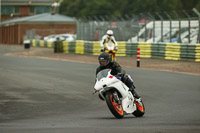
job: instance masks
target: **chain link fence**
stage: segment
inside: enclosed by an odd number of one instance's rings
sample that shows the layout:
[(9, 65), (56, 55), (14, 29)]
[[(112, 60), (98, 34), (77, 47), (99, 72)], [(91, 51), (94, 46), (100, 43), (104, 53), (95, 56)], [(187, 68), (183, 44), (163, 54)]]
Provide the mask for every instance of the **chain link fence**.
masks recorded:
[(97, 41), (101, 40), (101, 37), (107, 33), (105, 32), (109, 29), (113, 30), (114, 34), (115, 37), (117, 41), (126, 41), (133, 36), (136, 35), (140, 28), (138, 22), (124, 21), (118, 21), (120, 20), (112, 21), (106, 21), (88, 20), (78, 20), (77, 33), (77, 39), (80, 40)]
[[(195, 8), (193, 12), (194, 13), (183, 11), (180, 13), (173, 11), (173, 15), (167, 12), (159, 13), (157, 12), (153, 15), (149, 13), (147, 14), (134, 15), (123, 17), (118, 18), (110, 17), (110, 19), (106, 19), (109, 17), (101, 17), (101, 20), (97, 17), (90, 17), (86, 19), (79, 19), (77, 22), (77, 40), (96, 41), (100, 41), (103, 35), (105, 35), (107, 30), (109, 29), (113, 30), (116, 41), (140, 42), (173, 42), (178, 43), (193, 44), (200, 43), (200, 31), (199, 33), (200, 25), (200, 14)], [(174, 14), (176, 16), (174, 19)]]

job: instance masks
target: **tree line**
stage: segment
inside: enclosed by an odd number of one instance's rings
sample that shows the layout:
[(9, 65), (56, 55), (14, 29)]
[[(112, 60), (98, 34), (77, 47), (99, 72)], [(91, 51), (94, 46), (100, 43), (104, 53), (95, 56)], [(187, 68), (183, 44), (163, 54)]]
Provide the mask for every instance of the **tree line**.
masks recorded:
[[(159, 14), (167, 13), (171, 16), (175, 17), (175, 18), (179, 17), (183, 17), (185, 15), (183, 11), (186, 11), (189, 15), (194, 16), (195, 16), (194, 11), (193, 13), (192, 9), (195, 8), (200, 12), (200, 0), (63, 0), (59, 8), (59, 13), (64, 15), (78, 18), (97, 17), (104, 17), (109, 16), (107, 17), (113, 16), (117, 18), (120, 17), (129, 16), (135, 14), (135, 15), (144, 14), (152, 14), (161, 13)], [(179, 14), (179, 16), (176, 15)]]

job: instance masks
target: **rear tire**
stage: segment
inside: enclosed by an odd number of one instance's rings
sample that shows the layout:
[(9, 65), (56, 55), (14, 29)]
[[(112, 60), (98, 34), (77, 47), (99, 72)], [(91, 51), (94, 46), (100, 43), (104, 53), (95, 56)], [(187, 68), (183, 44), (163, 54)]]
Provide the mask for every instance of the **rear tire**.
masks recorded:
[(145, 113), (145, 109), (144, 104), (142, 100), (143, 99), (139, 99), (141, 100), (139, 104), (136, 100), (135, 102), (136, 106), (136, 112), (135, 110), (132, 114), (136, 117), (142, 117)]
[(113, 94), (110, 92), (108, 92), (105, 97), (106, 98), (106, 102), (109, 108), (112, 113), (116, 118), (120, 119), (124, 117), (124, 112), (121, 104), (120, 106), (117, 101), (115, 101)]

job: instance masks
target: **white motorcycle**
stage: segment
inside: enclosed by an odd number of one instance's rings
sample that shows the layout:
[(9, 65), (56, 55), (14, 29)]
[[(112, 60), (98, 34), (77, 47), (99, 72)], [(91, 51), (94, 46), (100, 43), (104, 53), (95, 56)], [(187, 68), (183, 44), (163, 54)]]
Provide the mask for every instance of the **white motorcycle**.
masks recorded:
[(109, 108), (112, 113), (116, 118), (120, 119), (124, 117), (124, 115), (132, 114), (136, 117), (141, 117), (144, 115), (145, 111), (144, 105), (141, 98), (137, 99), (134, 99), (134, 98), (128, 87), (120, 80), (120, 75), (116, 76), (111, 75), (111, 69), (104, 69), (97, 74), (96, 81), (94, 88), (94, 95), (97, 91), (99, 93), (99, 97), (101, 100), (105, 100)]

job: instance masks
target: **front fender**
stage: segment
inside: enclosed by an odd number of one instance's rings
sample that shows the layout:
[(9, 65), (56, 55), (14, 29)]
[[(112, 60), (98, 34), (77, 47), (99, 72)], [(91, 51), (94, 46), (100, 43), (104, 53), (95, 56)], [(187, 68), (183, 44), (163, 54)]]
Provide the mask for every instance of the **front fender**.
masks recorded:
[(105, 89), (104, 87), (104, 92), (102, 93), (105, 98), (106, 93), (111, 92), (112, 93), (117, 92), (117, 93), (120, 99), (122, 96), (118, 90), (116, 88), (112, 87), (106, 87)]

